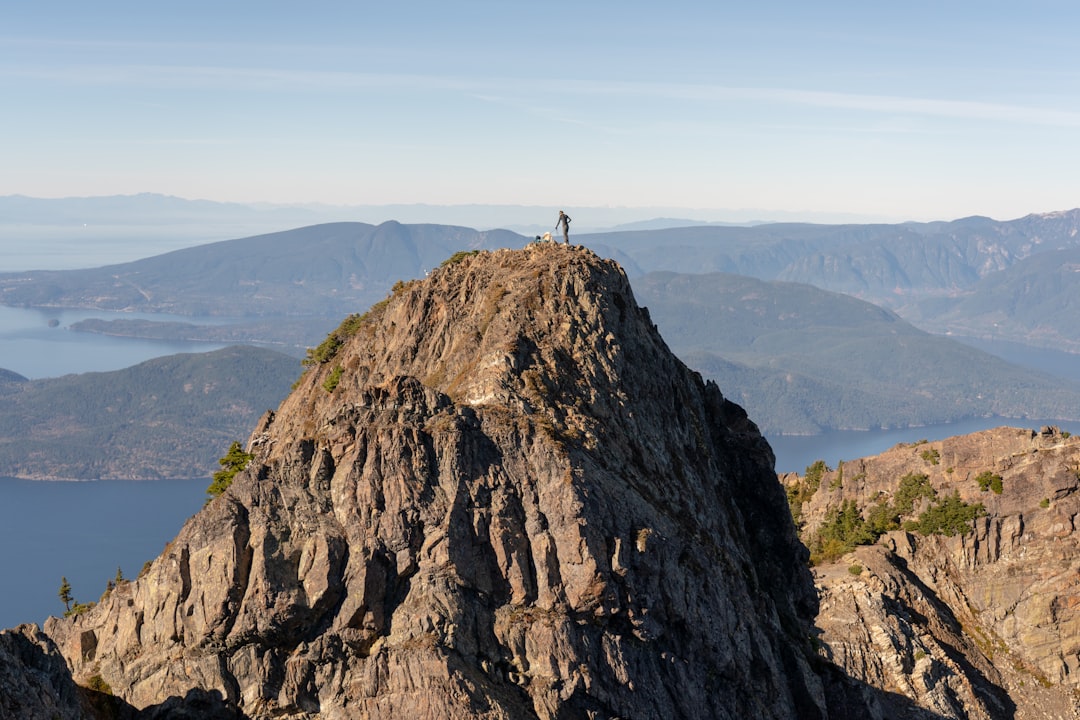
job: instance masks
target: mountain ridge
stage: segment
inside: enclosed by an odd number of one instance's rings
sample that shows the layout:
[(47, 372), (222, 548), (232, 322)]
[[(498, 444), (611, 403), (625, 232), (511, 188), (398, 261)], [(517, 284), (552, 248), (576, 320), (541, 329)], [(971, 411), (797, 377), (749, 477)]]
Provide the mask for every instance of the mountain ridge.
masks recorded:
[[(839, 428), (901, 427), (980, 416), (1072, 418), (1080, 402), (1069, 401), (1070, 383), (1010, 367), (945, 340), (922, 335), (898, 321), (894, 337), (884, 331), (889, 311), (874, 311), (882, 323), (872, 341), (826, 317), (854, 319), (857, 302), (821, 289), (811, 297), (799, 283), (725, 277), (727, 286), (745, 286), (752, 296), (735, 297), (700, 258), (721, 253), (727, 263), (758, 274), (778, 275), (773, 259), (789, 265), (813, 255), (815, 248), (866, 241), (877, 251), (863, 250), (863, 258), (897, 259), (897, 242), (886, 248), (879, 243), (881, 233), (896, 233), (896, 226), (829, 226), (779, 225), (756, 228), (696, 228), (616, 234), (625, 241), (625, 249), (606, 253), (625, 266), (627, 254), (654, 253), (664, 239), (687, 237), (695, 272), (677, 280), (698, 296), (665, 298), (654, 290), (664, 272), (627, 272), (647, 304), (654, 305), (660, 327), (678, 352), (698, 359), (700, 368), (739, 392), (739, 400), (768, 432), (804, 434)], [(339, 223), (233, 240), (97, 270), (0, 275), (0, 300), (7, 303), (81, 305), (225, 316), (251, 314), (226, 325), (122, 320), (86, 320), (74, 329), (126, 336), (264, 343), (295, 353), (317, 343), (344, 313), (385, 299), (396, 281), (419, 277), (455, 252), (505, 244), (524, 245), (525, 239), (511, 233), (479, 233), (467, 228)], [(970, 233), (1009, 235), (1011, 244), (984, 256), (1016, 256), (1035, 236), (1059, 233), (1076, 219), (1072, 210), (1057, 217), (1030, 217), (1009, 226), (982, 218), (900, 229), (911, 243), (933, 244), (947, 232), (967, 234), (967, 247), (980, 258)], [(718, 304), (734, 307), (748, 317), (774, 311), (778, 316), (805, 317), (812, 307), (821, 308), (813, 324), (784, 329), (771, 322), (772, 333), (757, 333), (752, 348), (731, 337), (706, 345), (717, 330), (747, 332), (735, 322), (718, 323)], [(970, 261), (939, 248), (940, 262), (935, 277), (976, 277)], [(1056, 338), (1074, 334), (1069, 312), (1054, 313), (1051, 295), (1038, 318)], [(665, 245), (663, 261), (681, 256), (678, 244)], [(1011, 273), (1046, 255), (1036, 254), (1011, 266)], [(693, 307), (692, 322), (673, 311)], [(754, 296), (773, 294), (773, 305)], [(758, 236), (769, 239), (764, 248), (756, 246)], [(709, 331), (693, 326), (699, 317)]]

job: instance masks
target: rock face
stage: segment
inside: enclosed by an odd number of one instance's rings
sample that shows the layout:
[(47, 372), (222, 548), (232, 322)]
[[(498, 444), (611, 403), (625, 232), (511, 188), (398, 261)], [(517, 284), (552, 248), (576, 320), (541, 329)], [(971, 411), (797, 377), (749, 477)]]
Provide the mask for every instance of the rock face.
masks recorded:
[[(899, 446), (881, 455), (851, 462), (823, 474), (818, 492), (802, 507), (803, 533), (808, 541), (829, 510), (851, 500), (866, 514), (871, 505), (895, 495), (900, 478), (910, 473), (925, 474), (940, 496), (956, 491), (966, 503), (982, 502), (987, 515), (972, 522), (968, 534), (925, 536), (900, 530), (887, 533), (874, 545), (859, 547), (836, 563), (814, 568), (822, 605), (818, 623), (826, 653), (852, 677), (909, 699), (940, 716), (952, 718), (1078, 718), (1080, 709), (1080, 437), (1067, 438), (1051, 427), (1040, 431), (1000, 428), (942, 441)], [(985, 472), (1000, 477), (999, 493), (975, 480)], [(800, 479), (786, 476), (789, 485)]]
[(228, 491), (201, 511), (136, 581), (122, 583), (91, 611), (46, 626), (80, 682), (97, 675), (126, 703), (142, 709), (210, 693), (251, 718), (827, 718), (827, 689), (811, 668), (810, 627), (818, 607), (812, 581), (773, 469), (773, 454), (745, 413), (671, 355), (618, 267), (582, 248), (546, 244), (457, 258), (425, 280), (403, 284), (364, 317), (350, 319), (312, 355), (313, 363), (277, 412), (264, 418), (248, 443), (255, 457)]
[(83, 716), (84, 709), (81, 695), (69, 672), (65, 661), (51, 640), (35, 626), (24, 625), (15, 629), (0, 632), (0, 718), (17, 718), (21, 720), (77, 720)]

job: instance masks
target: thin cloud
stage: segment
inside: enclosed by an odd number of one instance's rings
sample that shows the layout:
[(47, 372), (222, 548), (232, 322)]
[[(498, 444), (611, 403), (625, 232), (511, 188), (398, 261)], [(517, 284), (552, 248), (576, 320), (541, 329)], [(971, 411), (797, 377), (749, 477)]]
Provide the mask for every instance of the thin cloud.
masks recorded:
[(967, 119), (1068, 127), (1080, 126), (1080, 112), (1040, 107), (961, 100), (948, 100), (869, 94), (860, 94), (780, 88), (753, 88), (707, 85), (643, 83), (586, 83), (575, 88), (562, 85), (562, 91), (575, 91), (581, 94), (608, 94), (631, 95), (702, 102), (757, 101), (826, 108), (855, 110), (883, 114), (902, 114), (944, 118)]
[(388, 73), (341, 70), (287, 70), (278, 68), (219, 65), (120, 64), (24, 65), (0, 65), (0, 77), (67, 83), (152, 86), (292, 90), (297, 92), (346, 90), (443, 91), (471, 94), (486, 101), (522, 106), (544, 97), (561, 107), (558, 98), (572, 95), (590, 97), (619, 96), (637, 100), (661, 99), (703, 103), (723, 103), (738, 102), (771, 103), (882, 114), (985, 121), (1044, 126), (1080, 127), (1080, 111), (1003, 103), (765, 87), (742, 87), (700, 84), (587, 81), (554, 78), (476, 77), (417, 73)]

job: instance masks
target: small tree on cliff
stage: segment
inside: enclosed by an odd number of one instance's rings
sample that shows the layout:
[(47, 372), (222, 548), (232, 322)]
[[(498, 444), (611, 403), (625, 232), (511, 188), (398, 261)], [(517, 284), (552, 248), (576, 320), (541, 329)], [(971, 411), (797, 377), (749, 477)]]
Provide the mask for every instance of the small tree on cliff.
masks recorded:
[(213, 481), (207, 489), (208, 502), (222, 494), (231, 484), (236, 474), (243, 470), (253, 458), (253, 454), (245, 452), (238, 441), (234, 441), (230, 446), (228, 451), (224, 457), (220, 458), (218, 462), (223, 468), (212, 475)]
[(69, 613), (71, 609), (71, 604), (74, 600), (72, 593), (72, 589), (65, 575), (63, 576), (61, 585), (58, 592), (58, 596), (65, 605), (65, 614)]

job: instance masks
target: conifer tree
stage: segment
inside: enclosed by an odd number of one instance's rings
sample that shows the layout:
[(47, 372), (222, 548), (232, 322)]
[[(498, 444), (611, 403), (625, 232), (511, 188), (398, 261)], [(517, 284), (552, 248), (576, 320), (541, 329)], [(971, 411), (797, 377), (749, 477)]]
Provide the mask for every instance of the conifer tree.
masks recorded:
[(213, 481), (206, 491), (208, 496), (207, 502), (223, 493), (231, 484), (236, 474), (243, 470), (254, 456), (246, 452), (238, 441), (234, 441), (225, 456), (219, 459), (218, 463), (223, 469), (212, 474)]
[(65, 575), (64, 576), (58, 592), (59, 597), (65, 605), (65, 612), (68, 613), (71, 609), (71, 604), (74, 600), (72, 594), (72, 589)]

